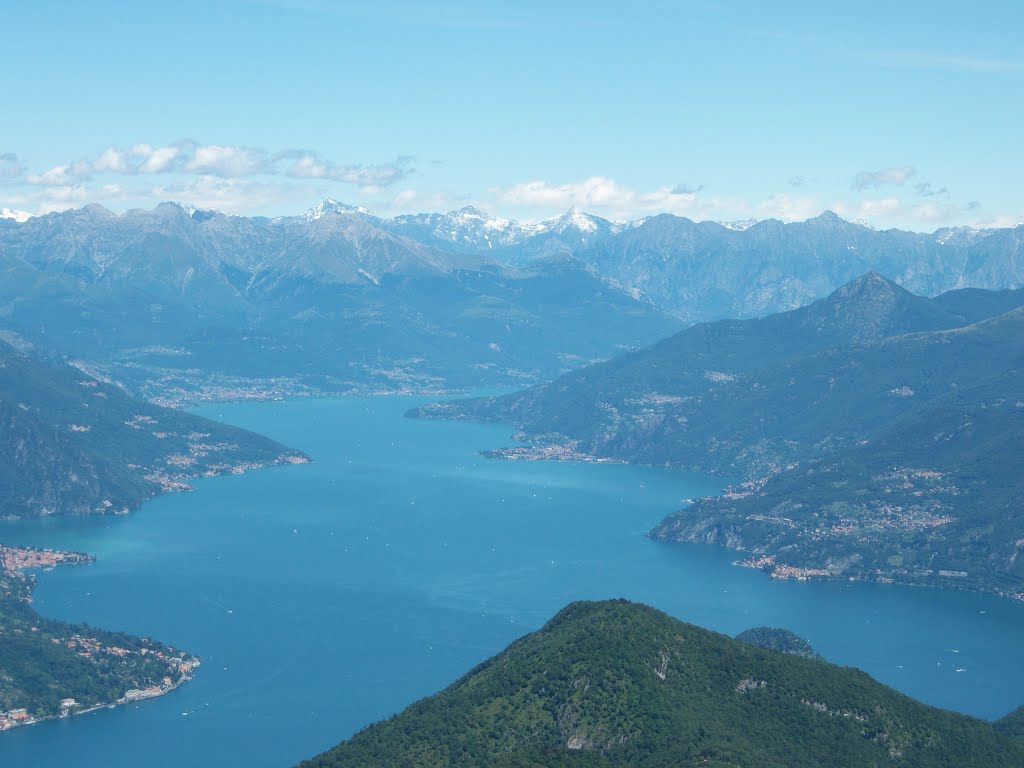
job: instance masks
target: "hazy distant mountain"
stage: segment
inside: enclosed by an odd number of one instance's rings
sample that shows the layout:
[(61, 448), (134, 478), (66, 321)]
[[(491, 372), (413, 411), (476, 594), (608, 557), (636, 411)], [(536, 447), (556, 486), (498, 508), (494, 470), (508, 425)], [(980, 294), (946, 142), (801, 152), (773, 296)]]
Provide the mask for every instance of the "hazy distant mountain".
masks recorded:
[(514, 221), (490, 216), (470, 205), (461, 209), (447, 213), (431, 213), (397, 216), (385, 224), (391, 231), (430, 245), (465, 252), (483, 252), (516, 245), (534, 234), (536, 226), (522, 225)]
[(497, 455), (599, 457), (709, 471), (749, 481), (724, 496), (704, 500), (669, 517), (655, 532), (659, 537), (717, 543), (778, 558), (766, 565), (784, 575), (783, 565), (814, 569), (820, 575), (888, 578), (917, 583), (949, 582), (968, 587), (1024, 593), (1024, 569), (1017, 556), (1024, 529), (1017, 502), (1024, 491), (1024, 479), (1012, 464), (1024, 449), (1024, 394), (1019, 373), (1024, 367), (1024, 292), (957, 291), (933, 299), (919, 298), (872, 272), (807, 307), (757, 320), (721, 321), (694, 326), (649, 348), (566, 374), (553, 382), (510, 395), (423, 406), (415, 416), (496, 420), (516, 425), (533, 445), (498, 451)]
[(472, 206), (444, 214), (405, 215), (382, 221), (382, 225), (394, 232), (436, 247), (468, 253), (487, 253), (497, 260), (509, 264), (525, 264), (537, 259), (573, 254), (598, 243), (622, 229), (622, 225), (616, 225), (602, 218), (571, 209), (563, 215), (532, 224), (522, 224), (512, 220), (492, 217)]
[(195, 388), (199, 377), (221, 376), (220, 389), (237, 391), (245, 378), (290, 378), (281, 388), (421, 390), (470, 386), (505, 386), (554, 376), (581, 363), (654, 341), (688, 322), (721, 317), (754, 317), (805, 305), (870, 270), (880, 271), (905, 287), (930, 296), (952, 287), (1017, 288), (1024, 283), (1021, 250), (1024, 228), (998, 230), (943, 229), (929, 235), (892, 230), (879, 232), (828, 213), (805, 222), (701, 223), (666, 214), (630, 223), (615, 223), (575, 210), (534, 225), (496, 218), (470, 207), (448, 213), (379, 218), (366, 210), (329, 199), (300, 215), (273, 219), (240, 217), (170, 203), (117, 216), (99, 206), (19, 220), (0, 219), (0, 326), (101, 365), (134, 386), (166, 391)]
[(614, 224), (605, 219), (585, 213), (573, 208), (560, 216), (548, 219), (535, 226), (529, 237), (495, 255), (504, 261), (521, 264), (544, 257), (584, 253), (588, 248), (596, 246), (622, 230), (624, 225)]
[(660, 768), (670, 766), (711, 766), (715, 768), (789, 768), (905, 766), (960, 768), (964, 766), (1018, 766), (1024, 758), (1021, 743), (981, 720), (927, 706), (880, 684), (859, 670), (837, 666), (806, 656), (765, 649), (676, 620), (650, 607), (619, 601), (570, 604), (538, 631), (520, 639), (443, 690), (366, 729), (322, 755), (301, 764), (302, 768), (397, 766), (408, 768), (500, 767), (505, 768)]
[(0, 324), (23, 336), (117, 370), (118, 377), (135, 384), (194, 370), (206, 377), (317, 377), (317, 385), (336, 390), (358, 387), (424, 390), (455, 386), (490, 386), (535, 380), (658, 338), (680, 325), (635, 293), (624, 290), (572, 258), (538, 259), (514, 269), (471, 249), (442, 248), (400, 233), (404, 226), (378, 219), (363, 210), (328, 200), (300, 216), (275, 219), (239, 217), (167, 203), (151, 211), (130, 211), (118, 217), (97, 205), (0, 227), (0, 265), (6, 276), (0, 288)]
[(827, 212), (813, 219), (789, 224), (767, 219), (739, 231), (711, 222), (697, 222), (667, 214), (655, 216), (634, 227), (627, 227), (576, 255), (622, 285), (640, 289), (658, 305), (688, 321), (736, 317), (753, 317), (795, 308), (821, 297), (870, 269), (881, 272), (915, 293), (931, 296), (954, 288), (973, 287), (993, 289), (1016, 288), (1024, 286), (1024, 227), (1006, 230), (940, 230), (929, 235), (895, 230), (877, 231)]
[[(777, 436), (777, 446), (767, 451), (762, 433), (746, 441), (735, 439), (737, 426), (724, 422), (743, 412), (751, 430), (762, 430), (768, 421), (783, 430), (783, 419), (776, 409), (762, 402), (772, 381), (788, 382), (787, 369), (831, 348), (870, 342), (913, 332), (957, 328), (968, 322), (962, 315), (945, 309), (943, 303), (956, 304), (955, 299), (929, 299), (916, 296), (875, 273), (869, 273), (804, 308), (753, 320), (727, 320), (695, 325), (653, 346), (566, 374), (552, 382), (506, 396), (442, 404), (436, 413), (509, 421), (531, 435), (549, 435), (572, 441), (585, 453), (653, 464), (667, 463), (730, 474), (757, 472), (805, 453), (784, 436)], [(987, 307), (992, 303), (985, 291), (976, 301)], [(1024, 292), (1011, 294), (1024, 304)], [(785, 392), (779, 396), (788, 404), (791, 400)], [(430, 406), (420, 412), (430, 416)]]

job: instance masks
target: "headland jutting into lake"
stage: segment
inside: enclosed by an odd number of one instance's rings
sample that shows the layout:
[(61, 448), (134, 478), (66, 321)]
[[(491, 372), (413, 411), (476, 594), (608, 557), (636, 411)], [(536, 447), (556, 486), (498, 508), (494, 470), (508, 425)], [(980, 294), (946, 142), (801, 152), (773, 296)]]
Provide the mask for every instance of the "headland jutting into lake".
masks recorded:
[(718, 493), (722, 480), (679, 471), (625, 465), (487, 460), (478, 450), (509, 444), (506, 426), (414, 421), (401, 414), (424, 400), (399, 396), (204, 405), (201, 414), (258, 431), (310, 453), (313, 463), (195, 481), (195, 493), (160, 496), (130, 516), (4, 523), (0, 532), (9, 543), (95, 553), (97, 562), (82, 568), (57, 568), (38, 581), (35, 605), (42, 616), (126, 630), (166, 640), (204, 659), (199, 674), (169, 697), (7, 732), (0, 741), (0, 764), (57, 766), (74, 753), (78, 768), (135, 768), (142, 754), (156, 768), (244, 763), (257, 768), (288, 766), (439, 689), (545, 621), (572, 600), (621, 596), (650, 604), (686, 621), (733, 635), (754, 626), (787, 626), (832, 662), (859, 668), (924, 702), (993, 719), (1018, 706), (1024, 661), (1015, 651), (1024, 641), (1024, 612), (1019, 604), (990, 595), (862, 583), (781, 582), (732, 564), (735, 554), (716, 547), (649, 540), (647, 530), (684, 500)]

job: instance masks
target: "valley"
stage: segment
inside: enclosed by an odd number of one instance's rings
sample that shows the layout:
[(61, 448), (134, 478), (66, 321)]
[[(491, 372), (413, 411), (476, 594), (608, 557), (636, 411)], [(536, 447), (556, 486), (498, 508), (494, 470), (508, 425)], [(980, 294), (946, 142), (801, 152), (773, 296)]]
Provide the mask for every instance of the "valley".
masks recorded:
[(1021, 449), (1024, 392), (1020, 392), (1022, 294), (950, 293), (931, 299), (916, 296), (873, 272), (806, 307), (756, 320), (699, 324), (657, 344), (513, 394), (443, 402), (413, 411), (420, 418), (474, 419), (512, 424), (529, 445), (491, 452), (493, 456), (535, 458), (562, 455), (675, 467), (741, 479), (721, 496), (704, 499), (667, 517), (650, 534), (661, 539), (719, 544), (746, 553), (741, 562), (781, 578), (862, 579), (994, 591), (1014, 597), (1024, 592), (1016, 543), (1024, 534), (1018, 507), (1024, 487), (1014, 466)]
[(1024, 756), (1024, 204), (1020, 189), (1024, 5), (787, 2), (670, 3), (258, 0), (126, 4), (37, 1), (3, 6), (4, 127), (0, 133), (0, 768), (1021, 768)]
[[(416, 457), (438, 420), (497, 422), (517, 429), (510, 447), (504, 426), (443, 472), (480, 477), (651, 472), (671, 495), (634, 528), (604, 531), (607, 564), (632, 547), (631, 571), (609, 573), (604, 587), (688, 612), (721, 603), (727, 587), (683, 599), (637, 586), (636, 578), (700, 583), (723, 567), (740, 579), (744, 619), (754, 624), (749, 595), (759, 570), (781, 581), (924, 585), (1018, 596), (1024, 592), (1016, 567), (1015, 457), (1019, 443), (1018, 343), (1023, 297), (1010, 273), (997, 290), (960, 288), (932, 297), (918, 295), (872, 270), (805, 306), (752, 319), (713, 320), (692, 325), (671, 306), (600, 271), (591, 251), (633, 231), (575, 212), (529, 229), (496, 224), (478, 211), (388, 220), (330, 201), (299, 217), (270, 221), (241, 219), (170, 204), (116, 216), (97, 208), (43, 218), (0, 249), (22, 282), (5, 315), (0, 351), (0, 407), (20, 441), (11, 445), (7, 516), (47, 523), (23, 543), (51, 548), (68, 530), (75, 551), (84, 548), (67, 516), (105, 516), (162, 507), (166, 492), (213, 488), (200, 479), (269, 467), (298, 472), (315, 457), (322, 482), (358, 482), (331, 447), (305, 452), (319, 414), (283, 443), (259, 435), (283, 425), (249, 431), (223, 423), (224, 408), (324, 414), (345, 401), (334, 436), (354, 428), (357, 452), (381, 425), (377, 403), (415, 434)], [(200, 629), (181, 651), (135, 635), (82, 629), (74, 613), (50, 620), (28, 605), (33, 583), (12, 565), (1, 628), (26, 644), (28, 658), (47, 659), (50, 645), (63, 649), (45, 693), (34, 670), (14, 668), (5, 728), (118, 704), (159, 712), (154, 699), (188, 681), (205, 697), (228, 680), (191, 680), (200, 659), (237, 656)], [(252, 498), (228, 514), (242, 532), (251, 513), (277, 523), (255, 562), (288, 563), (281, 540), (300, 537), (317, 499), (265, 469), (245, 479), (277, 501), (273, 509)], [(578, 591), (599, 556), (590, 530), (574, 545), (576, 562), (545, 605), (604, 594)], [(224, 575), (192, 565), (177, 578), (202, 577), (185, 606), (206, 601), (233, 622), (236, 610), (205, 589)], [(871, 672), (923, 696), (941, 698), (950, 682), (918, 670), (912, 682), (876, 666)], [(364, 542), (376, 541), (382, 523), (378, 483), (353, 515), (367, 515)], [(612, 483), (602, 504), (608, 520), (631, 509), (638, 491)], [(825, 215), (798, 232), (823, 237), (865, 228)], [(296, 638), (252, 627), (261, 659), (270, 658)], [(398, 696), (430, 693), (444, 678), (427, 677), (423, 686), (390, 689), (377, 712), (394, 712)], [(596, 522), (570, 516), (548, 563), (557, 569), (561, 547)], [(421, 508), (449, 539), (440, 498), (424, 501), (414, 491), (407, 512)], [(738, 550), (707, 555), (661, 553), (659, 540)], [(129, 665), (113, 683), (104, 664), (122, 652), (168, 667)], [(384, 580), (395, 533), (361, 567)], [(280, 581), (255, 579), (264, 598), (284, 591), (294, 601), (299, 587), (288, 574)], [(342, 573), (356, 539), (343, 535), (338, 564), (315, 559), (318, 574)], [(440, 594), (460, 594), (479, 564), (447, 573)], [(310, 686), (308, 674), (290, 680), (279, 692), (301, 708)], [(325, 598), (333, 606), (339, 595), (314, 589), (298, 622), (310, 622)], [(591, 489), (574, 482), (560, 504), (599, 504)], [(192, 550), (197, 521), (162, 535)], [(527, 739), (520, 760), (562, 760)], [(522, 543), (499, 574), (515, 574), (528, 547)], [(757, 617), (779, 625), (796, 626), (788, 609)], [(380, 455), (393, 479), (398, 468), (394, 441)], [(481, 657), (467, 651), (452, 654), (449, 673)], [(486, 253), (470, 234), (458, 235), (455, 223), (491, 237)], [(320, 536), (335, 537), (332, 513), (321, 507)], [(449, 398), (472, 387), (506, 392), (470, 399)], [(734, 609), (708, 613), (703, 623), (735, 622)], [(485, 503), (491, 513), (508, 504), (509, 486)], [(514, 636), (503, 630), (483, 644), (491, 653)], [(839, 657), (871, 668), (861, 649), (847, 649)], [(1014, 749), (979, 723), (997, 753)], [(758, 631), (752, 636), (799, 648), (795, 640)], [(154, 570), (149, 589), (174, 602)], [(215, 727), (240, 728), (234, 714), (223, 712)], [(40, 549), (7, 547), (17, 563)], [(207, 699), (180, 714), (192, 719), (212, 704)], [(394, 405), (416, 397), (407, 422)], [(526, 480), (532, 500), (552, 489)], [(298, 722), (274, 715), (277, 724), (301, 734)], [(216, 420), (180, 410), (200, 403)], [(236, 687), (262, 674), (251, 663)], [(795, 225), (770, 230), (785, 244)], [(278, 751), (276, 765), (306, 756)], [(181, 620), (152, 634), (176, 636)], [(391, 603), (380, 607), (389, 622), (398, 622)], [(430, 583), (430, 569), (405, 564)], [(138, 247), (150, 255), (139, 275)], [(363, 708), (346, 722), (365, 725)], [(104, 621), (124, 627), (116, 609)], [(534, 604), (527, 628), (542, 621)], [(194, 759), (170, 749), (168, 760)], [(990, 718), (1018, 704), (1010, 698)]]
[(485, 459), (477, 451), (508, 443), (508, 428), (496, 425), (416, 421), (402, 415), (426, 399), (385, 396), (204, 405), (199, 413), (303, 448), (313, 462), (194, 481), (195, 493), (157, 496), (131, 516), (30, 519), (3, 523), (0, 535), (10, 544), (89, 552), (94, 564), (59, 567), (39, 577), (33, 606), (42, 616), (154, 637), (203, 659), (192, 680), (164, 697), (3, 733), (0, 762), (51, 765), (73, 752), (86, 768), (134, 766), (140, 753), (157, 767), (241, 761), (259, 768), (295, 764), (446, 686), (517, 639), (539, 628), (570, 602), (624, 596), (730, 637), (755, 626), (789, 627), (831, 663), (863, 669), (875, 680), (933, 706), (994, 720), (1018, 707), (1022, 662), (1015, 650), (1024, 634), (1020, 604), (993, 595), (856, 582), (781, 582), (731, 564), (737, 555), (714, 546), (653, 541), (645, 533), (686, 498), (712, 496), (722, 487), (719, 479), (661, 468), (565, 462), (508, 462)]

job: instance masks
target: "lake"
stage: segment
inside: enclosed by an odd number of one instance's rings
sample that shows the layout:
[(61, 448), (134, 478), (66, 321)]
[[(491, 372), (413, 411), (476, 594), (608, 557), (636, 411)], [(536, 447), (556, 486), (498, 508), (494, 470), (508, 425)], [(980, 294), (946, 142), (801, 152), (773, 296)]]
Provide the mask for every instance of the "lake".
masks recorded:
[(0, 541), (87, 551), (98, 556), (95, 565), (60, 568), (40, 576), (35, 605), (45, 615), (158, 637), (204, 658), (195, 680), (159, 699), (0, 734), (0, 766), (23, 767), (245, 766), (286, 768), (444, 686), (518, 637), (534, 629), (571, 600), (623, 597), (646, 602), (684, 620), (731, 634), (756, 625), (786, 626), (807, 638), (818, 652), (834, 662), (861, 667), (878, 679), (929, 703), (991, 718), (1024, 703), (1024, 605), (988, 595), (867, 584), (779, 582), (731, 564), (736, 555), (715, 547), (652, 542), (643, 534), (686, 498), (716, 493), (723, 481), (699, 475), (616, 465), (491, 461), (476, 451), (510, 444), (508, 427), (403, 419), (420, 398), (376, 397), (207, 406), (199, 413), (264, 433), (311, 454), (315, 463), (197, 481), (195, 492), (160, 497), (126, 518), (63, 519), (0, 524)]

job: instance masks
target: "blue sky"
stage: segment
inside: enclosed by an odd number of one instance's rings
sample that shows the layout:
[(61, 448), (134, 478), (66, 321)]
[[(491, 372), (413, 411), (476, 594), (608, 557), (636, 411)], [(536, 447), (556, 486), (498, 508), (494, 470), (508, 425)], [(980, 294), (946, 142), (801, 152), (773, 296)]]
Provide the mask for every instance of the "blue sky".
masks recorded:
[(0, 125), (0, 207), (36, 213), (97, 202), (117, 211), (170, 199), (242, 214), (295, 214), (327, 196), (366, 206), (381, 215), (475, 205), (511, 219), (534, 220), (576, 207), (616, 220), (669, 211), (697, 219), (806, 218), (829, 208), (876, 226), (929, 230), (948, 225), (1011, 225), (1023, 219), (1024, 4), (1017, 2), (850, 3), (616, 2), (509, 3), (285, 0), (181, 1), (173, 3), (12, 3), (4, 10), (0, 66), (5, 74)]

